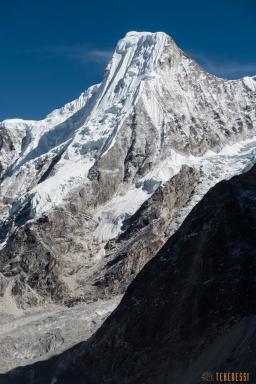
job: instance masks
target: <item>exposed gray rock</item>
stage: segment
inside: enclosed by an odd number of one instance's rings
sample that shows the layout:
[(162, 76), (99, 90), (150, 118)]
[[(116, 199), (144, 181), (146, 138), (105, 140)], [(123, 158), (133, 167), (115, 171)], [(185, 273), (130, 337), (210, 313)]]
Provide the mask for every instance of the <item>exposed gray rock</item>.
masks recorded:
[[(27, 223), (16, 231), (9, 239), (5, 248), (1, 251), (0, 270), (3, 276), (12, 285), (11, 293), (19, 307), (25, 308), (47, 302), (63, 303), (69, 306), (82, 301), (95, 300), (123, 293), (127, 286), (150, 258), (154, 256), (165, 240), (165, 233), (174, 215), (186, 204), (199, 180), (199, 173), (192, 168), (186, 166), (165, 185), (160, 186), (134, 216), (125, 222), (127, 229), (111, 246), (115, 250), (107, 251), (104, 257), (97, 258), (97, 253), (102, 245), (93, 241), (91, 233), (97, 225), (90, 214), (90, 209), (83, 205), (83, 200), (79, 193), (61, 209), (57, 208), (51, 213), (35, 222)], [(106, 247), (110, 249), (110, 242)]]

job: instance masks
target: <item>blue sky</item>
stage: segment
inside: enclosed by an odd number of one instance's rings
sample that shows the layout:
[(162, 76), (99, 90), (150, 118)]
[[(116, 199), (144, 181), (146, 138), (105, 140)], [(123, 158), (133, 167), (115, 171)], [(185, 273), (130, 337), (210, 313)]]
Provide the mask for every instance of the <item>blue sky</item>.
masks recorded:
[(39, 119), (52, 110), (75, 98), (90, 85), (101, 81), (104, 69), (115, 47), (117, 41), (129, 30), (163, 31), (171, 35), (179, 46), (208, 70), (217, 75), (231, 79), (256, 74), (256, 0), (176, 0), (128, 0), (100, 0), (96, 1), (76, 0), (0, 0), (0, 120), (13, 117), (19, 117), (29, 119)]

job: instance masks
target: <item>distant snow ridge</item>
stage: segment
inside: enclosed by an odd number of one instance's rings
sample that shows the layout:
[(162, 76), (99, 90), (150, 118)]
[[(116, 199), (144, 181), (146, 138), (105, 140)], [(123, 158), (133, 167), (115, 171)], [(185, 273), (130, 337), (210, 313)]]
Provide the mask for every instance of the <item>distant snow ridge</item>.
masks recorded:
[[(0, 123), (0, 174), (1, 180), (0, 203), (0, 211), (6, 235), (17, 226), (50, 210), (55, 206), (63, 203), (70, 191), (82, 185), (86, 185), (86, 196), (94, 196), (97, 188), (106, 190), (106, 196), (98, 198), (99, 212), (95, 212), (95, 220), (99, 222), (97, 236), (105, 238), (113, 237), (121, 229), (123, 218), (135, 212), (139, 207), (153, 192), (145, 187), (146, 183), (157, 186), (174, 175), (184, 163), (196, 162), (210, 150), (219, 152), (223, 147), (255, 136), (255, 128), (256, 82), (255, 77), (234, 81), (227, 81), (208, 74), (178, 48), (172, 39), (164, 33), (129, 32), (118, 44), (111, 60), (107, 67), (103, 83), (91, 87), (77, 99), (54, 111), (41, 121), (7, 120)], [(112, 208), (111, 198), (114, 204), (123, 207), (121, 211)], [(110, 187), (110, 180), (117, 185)]]

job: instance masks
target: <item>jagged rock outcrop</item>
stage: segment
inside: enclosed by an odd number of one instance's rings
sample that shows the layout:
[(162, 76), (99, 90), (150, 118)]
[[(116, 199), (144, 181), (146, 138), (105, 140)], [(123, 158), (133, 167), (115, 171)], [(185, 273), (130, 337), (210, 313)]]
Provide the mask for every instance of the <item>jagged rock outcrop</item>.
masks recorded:
[(256, 374), (255, 357), (255, 315), (254, 300), (256, 292), (255, 276), (256, 272), (255, 234), (256, 228), (256, 166), (251, 171), (227, 181), (222, 181), (209, 191), (199, 204), (193, 209), (180, 228), (166, 243), (159, 253), (143, 269), (129, 287), (119, 306), (106, 321), (91, 340), (50, 361), (14, 371), (3, 379), (15, 380), (22, 384), (27, 384), (30, 376), (30, 383), (45, 384), (54, 379), (56, 383), (65, 384), (74, 381), (79, 384), (132, 383), (162, 384), (171, 382), (175, 384), (187, 383), (196, 384), (201, 382), (201, 375), (205, 372), (249, 372), (251, 378)]

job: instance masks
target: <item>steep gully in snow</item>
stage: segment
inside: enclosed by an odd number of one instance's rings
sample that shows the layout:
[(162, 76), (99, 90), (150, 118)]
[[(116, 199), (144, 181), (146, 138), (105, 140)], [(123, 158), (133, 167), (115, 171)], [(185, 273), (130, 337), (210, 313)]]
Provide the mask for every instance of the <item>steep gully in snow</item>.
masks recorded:
[[(6, 325), (6, 333), (2, 331), (2, 370), (56, 353), (82, 339), (82, 335), (71, 337), (68, 331), (60, 330), (58, 323), (49, 321), (49, 332), (43, 334), (37, 331), (27, 344), (29, 325), (21, 335), (18, 330), (25, 318), (28, 325), (38, 313), (49, 312), (49, 317), (68, 307), (67, 318), (76, 317), (76, 304), (90, 312), (88, 305), (110, 306), (96, 322), (95, 330), (119, 301), (127, 286), (150, 258), (154, 256), (170, 235), (177, 229), (191, 209), (214, 184), (250, 168), (255, 163), (256, 79), (247, 77), (240, 80), (223, 80), (207, 73), (181, 51), (170, 37), (163, 33), (130, 32), (120, 41), (108, 66), (102, 83), (91, 87), (76, 100), (53, 112), (42, 121), (6, 120), (0, 124), (0, 175), (1, 179), (0, 202), (1, 221), (0, 288), (0, 303), (4, 329), (7, 322), (13, 321), (17, 336)], [(45, 340), (45, 350), (37, 347), (39, 337)], [(15, 351), (15, 359), (11, 358), (11, 351)]]

